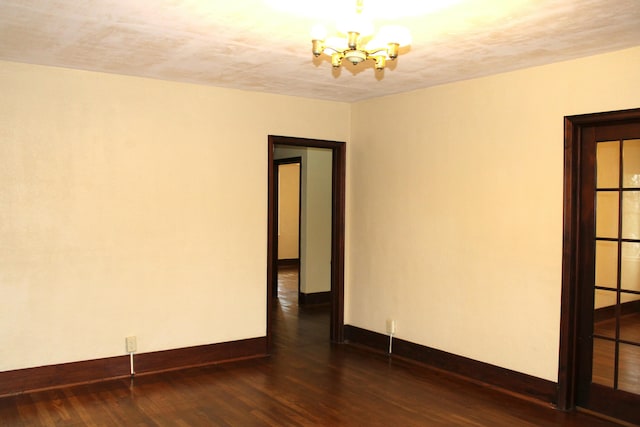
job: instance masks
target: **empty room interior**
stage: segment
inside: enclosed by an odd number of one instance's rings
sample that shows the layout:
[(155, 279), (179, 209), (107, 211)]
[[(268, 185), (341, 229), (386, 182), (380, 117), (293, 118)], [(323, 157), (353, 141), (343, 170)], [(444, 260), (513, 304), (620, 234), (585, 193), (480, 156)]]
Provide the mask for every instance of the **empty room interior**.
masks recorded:
[[(0, 425), (593, 425), (640, 424), (640, 167), (640, 2), (636, 0), (531, 0), (365, 1), (204, 0), (144, 1), (0, 0)], [(283, 210), (296, 212), (293, 240), (285, 244)], [(284, 207), (285, 184), (299, 196)]]

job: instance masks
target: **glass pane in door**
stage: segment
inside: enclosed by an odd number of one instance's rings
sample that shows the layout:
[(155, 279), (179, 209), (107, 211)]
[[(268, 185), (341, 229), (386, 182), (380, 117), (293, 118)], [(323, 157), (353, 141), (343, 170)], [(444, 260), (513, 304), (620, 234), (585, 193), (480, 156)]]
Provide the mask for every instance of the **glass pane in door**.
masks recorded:
[(621, 305), (622, 303), (620, 321), (620, 340), (632, 344), (640, 345), (640, 295), (627, 293), (622, 293), (621, 296)]
[(618, 191), (598, 191), (596, 198), (596, 237), (601, 238), (618, 238), (618, 221), (619, 195)]
[(594, 318), (594, 336), (602, 338), (608, 338), (615, 339), (616, 335), (616, 319), (615, 306), (617, 302), (617, 291), (596, 289), (595, 293)]
[(592, 378), (592, 382), (598, 384), (610, 387), (614, 387), (615, 369), (615, 342), (610, 340), (595, 338), (593, 340), (593, 357)]
[(623, 242), (621, 246), (621, 290), (640, 292), (640, 242)]
[(620, 145), (619, 141), (611, 141), (607, 142), (599, 142), (597, 145), (597, 182), (596, 187), (600, 189), (607, 188), (618, 188), (619, 184), (619, 169)]
[(623, 191), (622, 218), (622, 237), (626, 239), (640, 239), (640, 190)]
[(618, 389), (636, 394), (640, 394), (640, 345), (633, 345), (621, 343), (620, 345), (618, 381)]
[[(617, 278), (618, 268), (617, 270), (618, 251), (617, 242), (609, 241), (596, 241), (595, 284), (597, 286), (617, 289)], [(615, 297), (613, 301), (615, 302)]]
[(640, 140), (624, 140), (623, 159), (623, 188), (640, 188)]

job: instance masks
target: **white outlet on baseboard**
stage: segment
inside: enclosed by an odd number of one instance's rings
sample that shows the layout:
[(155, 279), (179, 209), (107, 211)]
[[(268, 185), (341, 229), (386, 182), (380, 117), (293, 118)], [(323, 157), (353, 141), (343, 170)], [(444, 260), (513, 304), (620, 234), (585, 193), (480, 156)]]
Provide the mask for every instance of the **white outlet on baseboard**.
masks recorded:
[(125, 342), (126, 340), (126, 349), (127, 353), (135, 353), (137, 350), (137, 341), (136, 336), (128, 336), (130, 337), (126, 337)]
[(387, 319), (386, 324), (387, 335), (388, 334), (395, 334), (396, 332), (396, 320), (391, 319)]

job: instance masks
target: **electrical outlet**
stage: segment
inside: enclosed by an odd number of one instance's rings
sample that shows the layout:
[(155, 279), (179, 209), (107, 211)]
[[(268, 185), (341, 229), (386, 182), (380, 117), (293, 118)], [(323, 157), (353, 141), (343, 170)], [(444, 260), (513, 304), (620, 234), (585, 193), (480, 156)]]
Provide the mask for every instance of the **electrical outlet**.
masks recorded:
[(387, 319), (386, 324), (387, 333), (391, 335), (396, 333), (396, 321), (392, 319)]
[(126, 349), (127, 353), (135, 353), (137, 350), (137, 341), (136, 336), (128, 336), (130, 337), (126, 337), (125, 342), (126, 340)]

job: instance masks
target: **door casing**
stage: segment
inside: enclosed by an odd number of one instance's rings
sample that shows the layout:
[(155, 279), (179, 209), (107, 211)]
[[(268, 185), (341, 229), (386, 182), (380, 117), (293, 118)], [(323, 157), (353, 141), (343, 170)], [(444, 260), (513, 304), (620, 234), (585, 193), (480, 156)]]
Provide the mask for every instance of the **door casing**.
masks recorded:
[(589, 273), (584, 271), (586, 264), (581, 262), (585, 254), (585, 242), (581, 241), (581, 228), (595, 214), (591, 211), (586, 213), (582, 208), (583, 186), (593, 185), (592, 181), (583, 177), (582, 171), (586, 162), (594, 162), (595, 153), (587, 153), (581, 143), (584, 133), (592, 131), (596, 127), (633, 123), (640, 123), (640, 108), (627, 110), (571, 116), (565, 117), (564, 172), (563, 250), (560, 342), (558, 380), (558, 408), (564, 410), (574, 410), (578, 402), (578, 388), (581, 370), (586, 368), (579, 363), (579, 351), (584, 345), (584, 319), (592, 315), (593, 306), (587, 307), (585, 301), (592, 301), (580, 285), (580, 279)]
[(275, 175), (274, 152), (276, 145), (281, 146), (327, 148), (332, 150), (332, 228), (331, 251), (331, 298), (330, 337), (331, 341), (340, 343), (344, 341), (344, 254), (345, 232), (345, 202), (346, 148), (344, 142), (269, 135), (268, 140), (268, 227), (267, 270), (267, 340), (269, 353), (272, 346), (272, 330), (271, 317), (273, 302), (272, 296), (274, 285), (277, 281), (277, 236), (273, 233), (277, 233), (277, 206), (275, 202), (276, 182)]

